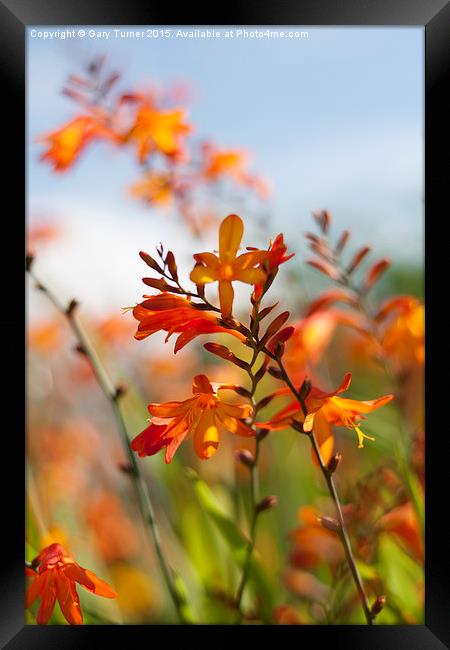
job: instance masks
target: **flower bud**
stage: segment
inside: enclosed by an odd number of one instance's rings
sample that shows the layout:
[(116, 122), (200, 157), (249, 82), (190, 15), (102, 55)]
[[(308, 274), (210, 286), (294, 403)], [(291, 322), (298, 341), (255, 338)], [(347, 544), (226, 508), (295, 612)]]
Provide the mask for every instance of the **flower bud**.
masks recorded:
[(339, 239), (336, 246), (336, 251), (340, 253), (344, 248), (350, 236), (350, 231), (348, 230), (344, 230)]
[(122, 397), (126, 392), (126, 388), (124, 385), (118, 384), (120, 385), (116, 386), (114, 396), (114, 400), (116, 401)]
[(379, 614), (381, 612), (385, 605), (386, 601), (386, 596), (384, 595), (379, 595), (372, 606), (371, 611), (371, 615), (373, 618)]
[(34, 260), (34, 255), (31, 253), (27, 253), (26, 256), (26, 271), (30, 271)]
[(142, 251), (138, 253), (141, 258), (149, 267), (158, 272), (162, 274), (163, 270), (159, 264), (148, 254)]
[(66, 309), (66, 314), (69, 316), (71, 316), (74, 311), (78, 306), (79, 304), (77, 300), (73, 299), (69, 302), (69, 303)]
[(259, 513), (277, 506), (278, 502), (278, 498), (276, 496), (272, 495), (266, 497), (259, 502), (260, 503), (256, 505), (256, 512)]
[(256, 436), (255, 436), (258, 441), (262, 441), (265, 437), (267, 437), (271, 430), (262, 428), (257, 430)]
[(249, 450), (243, 449), (242, 450), (238, 450), (235, 452), (235, 456), (238, 461), (239, 461), (245, 466), (250, 469), (254, 468), (254, 463), (255, 459), (253, 455)]
[(338, 467), (342, 459), (342, 454), (338, 453), (335, 453), (330, 459), (328, 463), (328, 470), (330, 474), (334, 473)]
[(300, 388), (299, 393), (300, 400), (305, 401), (308, 396), (311, 390), (312, 386), (312, 382), (307, 378), (305, 378)]
[(319, 516), (318, 519), (321, 525), (326, 529), (332, 532), (339, 532), (340, 530), (340, 524), (335, 518), (327, 516)]
[(275, 378), (280, 379), (284, 378), (283, 377), (283, 375), (282, 371), (278, 368), (274, 366), (269, 366), (268, 370), (269, 374)]
[(169, 251), (166, 256), (166, 260), (165, 260), (169, 270), (170, 274), (174, 281), (178, 281), (178, 275), (177, 266), (174, 255), (172, 251)]
[(118, 465), (120, 471), (126, 474), (131, 475), (135, 475), (135, 470), (132, 464), (127, 462), (123, 462)]

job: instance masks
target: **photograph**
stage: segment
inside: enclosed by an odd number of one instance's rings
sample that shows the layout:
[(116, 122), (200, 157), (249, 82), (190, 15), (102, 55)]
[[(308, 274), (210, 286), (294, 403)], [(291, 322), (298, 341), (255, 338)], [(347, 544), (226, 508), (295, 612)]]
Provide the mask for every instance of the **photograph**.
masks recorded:
[(220, 625), (237, 626), (423, 626), (425, 622), (425, 320), (424, 283), (425, 211), (425, 27), (421, 25), (26, 25), (26, 422), (25, 625), (32, 626)]

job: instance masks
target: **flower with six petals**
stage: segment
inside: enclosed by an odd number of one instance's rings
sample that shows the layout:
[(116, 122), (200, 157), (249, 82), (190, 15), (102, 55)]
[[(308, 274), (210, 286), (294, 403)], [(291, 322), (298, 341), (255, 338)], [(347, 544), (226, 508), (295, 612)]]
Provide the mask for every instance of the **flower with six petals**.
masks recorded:
[(148, 427), (132, 441), (131, 448), (138, 453), (141, 457), (153, 455), (165, 447), (165, 462), (169, 464), (179, 446), (188, 434), (192, 434), (195, 450), (200, 459), (209, 459), (218, 449), (220, 431), (228, 431), (240, 436), (255, 436), (255, 431), (241, 420), (251, 416), (253, 408), (249, 405), (237, 405), (222, 401), (218, 395), (221, 386), (215, 391), (206, 375), (196, 375), (193, 381), (193, 397), (184, 401), (175, 401), (159, 404), (149, 404), (148, 409), (153, 417)]
[[(361, 401), (339, 397), (338, 395), (348, 389), (351, 381), (351, 374), (347, 372), (341, 384), (336, 390), (326, 393), (313, 385), (304, 402), (306, 409), (306, 418), (299, 402), (294, 400), (281, 410), (268, 422), (256, 423), (256, 426), (272, 430), (281, 430), (289, 427), (293, 420), (303, 425), (303, 431), (308, 432), (313, 431), (319, 446), (323, 461), (326, 465), (333, 454), (334, 440), (331, 425), (344, 426), (355, 431), (358, 437), (358, 447), (362, 449), (364, 438), (373, 440), (373, 438), (362, 432), (358, 423), (365, 418), (365, 414), (369, 413), (388, 403), (393, 399), (393, 395), (386, 395), (375, 400)], [(283, 395), (290, 394), (290, 389), (286, 387), (276, 391), (276, 395)]]
[(218, 281), (219, 287), (219, 299), (223, 318), (231, 317), (234, 295), (232, 281), (238, 281), (250, 284), (259, 284), (265, 281), (266, 275), (262, 268), (254, 268), (269, 257), (268, 251), (254, 250), (236, 256), (239, 248), (243, 234), (243, 221), (238, 215), (230, 214), (222, 221), (219, 231), (219, 256), (209, 252), (195, 254), (194, 258), (197, 263), (190, 275), (191, 280), (198, 285), (202, 285)]
[(115, 598), (117, 594), (107, 583), (97, 577), (93, 572), (78, 565), (70, 554), (58, 543), (54, 543), (42, 550), (32, 563), (32, 567), (37, 567), (37, 572), (27, 567), (26, 574), (35, 577), (27, 592), (26, 599), (26, 608), (30, 607), (40, 595), (41, 601), (37, 616), (37, 624), (47, 624), (52, 614), (57, 599), (62, 612), (69, 624), (76, 625), (82, 624), (83, 618), (79, 599), (76, 588), (76, 582), (91, 593), (108, 598)]

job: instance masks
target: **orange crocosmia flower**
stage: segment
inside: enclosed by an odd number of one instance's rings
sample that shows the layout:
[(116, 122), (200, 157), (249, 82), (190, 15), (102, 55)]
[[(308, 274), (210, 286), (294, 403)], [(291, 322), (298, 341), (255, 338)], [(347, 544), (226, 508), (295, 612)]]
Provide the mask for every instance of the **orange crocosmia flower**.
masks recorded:
[(390, 300), (380, 310), (381, 319), (386, 321), (382, 331), (382, 346), (385, 351), (399, 367), (404, 368), (412, 364), (423, 365), (425, 354), (424, 350), (425, 328), (425, 307), (419, 300), (410, 296), (404, 296)]
[(149, 426), (132, 441), (131, 448), (138, 453), (141, 457), (153, 455), (165, 447), (165, 462), (169, 463), (181, 443), (190, 432), (193, 436), (195, 450), (200, 459), (208, 459), (216, 452), (219, 442), (219, 432), (225, 430), (240, 436), (255, 436), (255, 431), (240, 420), (251, 416), (253, 410), (251, 405), (238, 405), (225, 402), (220, 399), (217, 393), (220, 387), (215, 392), (208, 378), (204, 375), (196, 375), (193, 381), (193, 397), (181, 402), (175, 401), (159, 404), (149, 404), (148, 409), (153, 418)]
[(337, 324), (336, 320), (333, 314), (327, 310), (323, 312), (318, 312), (304, 318), (299, 322), (295, 324), (295, 331), (289, 342), (283, 360), (289, 373), (297, 380), (304, 376), (305, 372), (305, 367), (309, 369), (319, 362), (331, 340)]
[(181, 138), (191, 132), (192, 128), (185, 121), (185, 114), (183, 110), (178, 110), (160, 111), (154, 108), (147, 106), (141, 106), (138, 111), (136, 118), (136, 122), (127, 136), (126, 140), (136, 141), (138, 148), (138, 159), (142, 163), (153, 150), (157, 150), (166, 155), (171, 157), (180, 155), (181, 149)]
[(301, 508), (298, 514), (301, 525), (289, 534), (294, 543), (294, 548), (290, 555), (290, 563), (298, 569), (311, 569), (316, 567), (323, 562), (327, 562), (332, 565), (337, 564), (344, 559), (344, 553), (341, 542), (336, 534), (324, 528), (321, 524), (318, 517), (319, 513), (312, 506), (306, 506)]
[(115, 598), (117, 594), (107, 583), (97, 577), (93, 572), (78, 565), (70, 554), (58, 543), (54, 543), (42, 550), (32, 564), (37, 567), (37, 572), (34, 572), (34, 579), (29, 588), (26, 597), (26, 608), (30, 607), (40, 595), (41, 603), (37, 617), (37, 624), (47, 624), (51, 616), (57, 599), (63, 614), (69, 624), (76, 625), (82, 624), (83, 620), (79, 599), (76, 588), (76, 582), (92, 593), (108, 598)]
[[(351, 381), (351, 374), (347, 372), (341, 384), (336, 390), (326, 393), (313, 385), (305, 401), (307, 414), (305, 418), (300, 402), (296, 400), (293, 401), (276, 414), (271, 420), (265, 423), (256, 423), (256, 426), (273, 430), (279, 430), (288, 428), (293, 420), (302, 424), (305, 432), (313, 431), (317, 440), (324, 463), (328, 463), (333, 453), (334, 439), (331, 425), (344, 426), (355, 431), (358, 437), (358, 447), (362, 449), (364, 438), (374, 440), (374, 438), (363, 433), (359, 426), (359, 422), (365, 418), (365, 414), (369, 413), (393, 400), (393, 395), (387, 395), (374, 400), (362, 401), (338, 397), (339, 394), (347, 390)], [(291, 393), (287, 387), (276, 391), (277, 396)]]
[(147, 296), (145, 300), (133, 309), (133, 317), (140, 322), (134, 337), (139, 341), (161, 330), (168, 332), (166, 340), (174, 333), (179, 333), (174, 349), (175, 353), (196, 337), (203, 334), (220, 333), (227, 333), (233, 335), (241, 341), (245, 341), (245, 336), (238, 331), (221, 326), (217, 317), (213, 312), (196, 309), (190, 301), (180, 296), (175, 296), (167, 292), (163, 292), (155, 296)]
[(424, 554), (422, 538), (416, 512), (411, 502), (408, 502), (396, 507), (381, 518), (377, 525), (378, 530), (392, 533), (407, 549), (412, 555), (422, 561)]
[(168, 204), (172, 201), (174, 190), (173, 175), (166, 172), (149, 172), (144, 178), (131, 186), (130, 193), (134, 197), (139, 198), (150, 204), (159, 204), (161, 205)]
[(240, 181), (242, 174), (242, 169), (246, 162), (248, 157), (246, 152), (235, 150), (217, 149), (207, 144), (203, 149), (206, 159), (203, 172), (206, 177), (214, 180), (226, 175), (232, 176)]
[(95, 139), (104, 138), (118, 142), (118, 137), (114, 132), (90, 116), (85, 116), (74, 119), (59, 129), (40, 138), (40, 141), (47, 143), (49, 147), (41, 156), (41, 160), (47, 160), (52, 164), (55, 171), (65, 171), (73, 164), (87, 144)]
[(293, 257), (295, 253), (289, 254), (291, 255), (286, 255), (287, 247), (284, 241), (284, 237), (282, 233), (281, 233), (276, 236), (273, 242), (271, 242), (269, 249), (268, 267), (269, 271), (272, 271), (280, 266), (281, 264), (286, 262)]
[(222, 316), (226, 318), (231, 316), (234, 296), (232, 281), (239, 281), (249, 284), (259, 284), (264, 282), (266, 275), (262, 268), (254, 268), (269, 257), (268, 251), (255, 250), (236, 256), (239, 248), (243, 234), (243, 221), (238, 215), (230, 214), (222, 221), (219, 231), (219, 256), (209, 252), (195, 254), (194, 258), (197, 263), (190, 275), (191, 280), (195, 283), (201, 285), (217, 281), (219, 285), (219, 297)]

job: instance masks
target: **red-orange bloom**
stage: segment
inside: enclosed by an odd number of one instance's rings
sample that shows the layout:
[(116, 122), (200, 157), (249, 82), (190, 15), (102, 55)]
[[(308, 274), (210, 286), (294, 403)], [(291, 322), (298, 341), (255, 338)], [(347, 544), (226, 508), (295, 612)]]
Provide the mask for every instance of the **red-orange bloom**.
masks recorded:
[(292, 258), (295, 254), (286, 255), (287, 247), (284, 241), (284, 237), (282, 233), (279, 233), (269, 247), (269, 256), (268, 265), (269, 271), (272, 271), (280, 265), (285, 262)]
[(149, 426), (132, 441), (131, 448), (138, 453), (141, 457), (153, 455), (165, 447), (165, 462), (169, 464), (179, 446), (190, 432), (193, 436), (195, 450), (200, 459), (208, 459), (216, 452), (219, 442), (219, 432), (228, 431), (241, 436), (255, 436), (255, 431), (240, 419), (250, 417), (253, 410), (251, 405), (238, 405), (225, 402), (220, 399), (218, 395), (219, 388), (215, 391), (206, 375), (196, 375), (193, 381), (193, 397), (182, 402), (174, 401), (161, 404), (149, 404), (148, 409), (153, 418)]
[(90, 116), (82, 116), (75, 119), (69, 122), (59, 129), (44, 136), (40, 140), (43, 142), (48, 143), (49, 147), (41, 156), (41, 160), (48, 160), (53, 166), (54, 170), (62, 172), (71, 167), (87, 144), (91, 142), (95, 139), (102, 138), (118, 141), (117, 136), (109, 129)]
[[(393, 395), (386, 395), (375, 400), (361, 401), (338, 397), (339, 394), (347, 390), (351, 381), (351, 374), (347, 372), (341, 384), (336, 390), (326, 393), (313, 385), (305, 401), (307, 416), (304, 416), (301, 404), (295, 399), (276, 414), (270, 421), (263, 423), (257, 423), (256, 426), (273, 430), (281, 430), (289, 427), (293, 420), (302, 424), (304, 432), (314, 431), (324, 463), (328, 462), (333, 453), (334, 441), (333, 431), (331, 425), (344, 426), (355, 431), (358, 437), (358, 447), (362, 449), (364, 438), (373, 440), (373, 438), (362, 432), (358, 423), (365, 418), (365, 414), (369, 413), (393, 400)], [(290, 389), (286, 387), (276, 391), (277, 395), (290, 394)]]
[(174, 295), (167, 292), (163, 292), (155, 296), (147, 296), (145, 300), (133, 309), (133, 317), (140, 322), (135, 335), (136, 340), (141, 340), (158, 331), (163, 330), (167, 332), (166, 342), (173, 333), (179, 333), (174, 349), (175, 353), (196, 337), (203, 334), (220, 333), (229, 333), (244, 342), (245, 336), (239, 332), (219, 325), (219, 320), (213, 312), (201, 310), (194, 307), (190, 301), (183, 297)]
[(41, 625), (47, 624), (51, 616), (57, 599), (63, 614), (69, 624), (76, 625), (82, 624), (83, 618), (79, 599), (76, 588), (76, 582), (92, 593), (108, 598), (115, 598), (117, 594), (110, 587), (107, 583), (97, 577), (93, 572), (78, 565), (70, 554), (58, 543), (54, 543), (42, 550), (32, 564), (37, 567), (37, 572), (32, 572), (34, 579), (29, 588), (26, 597), (26, 608), (30, 607), (40, 595), (41, 603), (37, 617), (37, 623)]

